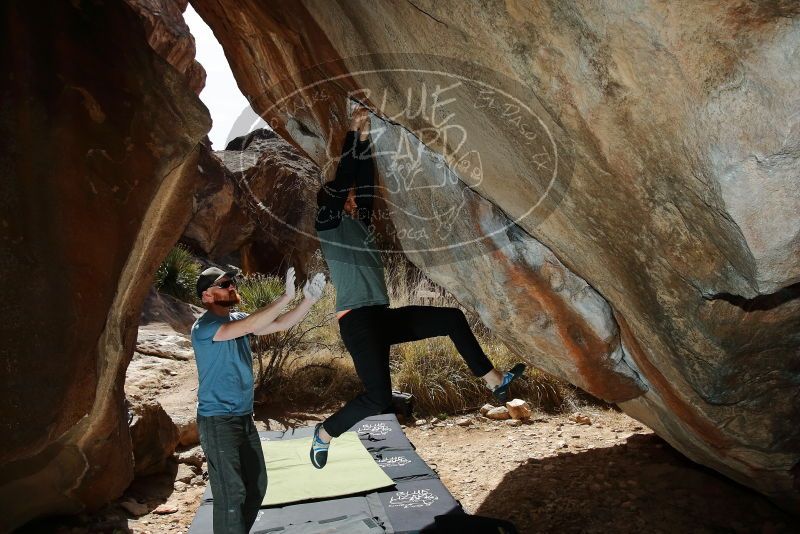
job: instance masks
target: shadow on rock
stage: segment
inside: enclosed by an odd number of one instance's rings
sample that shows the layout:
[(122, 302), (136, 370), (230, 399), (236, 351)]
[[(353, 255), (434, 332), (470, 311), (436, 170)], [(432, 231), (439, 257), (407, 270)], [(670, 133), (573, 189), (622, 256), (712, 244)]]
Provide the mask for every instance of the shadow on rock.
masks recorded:
[(761, 495), (687, 459), (654, 434), (632, 436), (624, 445), (564, 453), (541, 460), (532, 459), (506, 475), (475, 513), (511, 520), (521, 532), (750, 532), (776, 533), (790, 532), (797, 519), (782, 511)]

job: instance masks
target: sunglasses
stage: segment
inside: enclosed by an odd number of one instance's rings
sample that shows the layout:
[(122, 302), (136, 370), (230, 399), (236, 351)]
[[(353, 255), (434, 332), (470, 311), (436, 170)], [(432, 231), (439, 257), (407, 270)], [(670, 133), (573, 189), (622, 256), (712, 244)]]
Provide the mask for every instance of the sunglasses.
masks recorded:
[(227, 280), (211, 286), (209, 287), (218, 287), (223, 289), (227, 289), (231, 286), (236, 287), (236, 283), (235, 280), (231, 279), (232, 280)]

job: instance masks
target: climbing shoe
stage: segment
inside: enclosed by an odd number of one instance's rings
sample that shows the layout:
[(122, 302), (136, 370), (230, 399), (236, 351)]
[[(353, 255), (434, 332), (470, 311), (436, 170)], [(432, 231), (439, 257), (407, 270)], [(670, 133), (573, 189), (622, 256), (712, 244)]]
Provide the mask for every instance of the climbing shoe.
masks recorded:
[(492, 393), (496, 400), (502, 403), (506, 403), (508, 396), (508, 391), (512, 382), (524, 374), (526, 366), (524, 363), (516, 363), (509, 371), (505, 372), (502, 383), (493, 389)]
[(310, 455), (311, 462), (314, 467), (321, 470), (327, 463), (328, 451), (330, 443), (326, 443), (320, 439), (319, 432), (322, 426), (322, 422), (315, 425), (311, 446)]

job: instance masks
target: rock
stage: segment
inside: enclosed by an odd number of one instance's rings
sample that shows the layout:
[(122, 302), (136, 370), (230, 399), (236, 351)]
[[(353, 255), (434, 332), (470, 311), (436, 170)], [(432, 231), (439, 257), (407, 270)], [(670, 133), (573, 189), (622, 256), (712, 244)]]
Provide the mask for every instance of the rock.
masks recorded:
[(505, 405), (509, 412), (512, 418), (518, 420), (526, 420), (530, 418), (531, 414), (531, 410), (527, 402), (523, 400), (519, 399), (513, 399), (513, 400), (506, 402)]
[(517, 427), (522, 425), (523, 421), (522, 420), (512, 419), (508, 419), (504, 421), (508, 426)]
[(583, 414), (579, 413), (575, 413), (570, 416), (570, 420), (580, 425), (592, 425), (591, 419), (587, 416)]
[(194, 360), (194, 353), (188, 336), (175, 333), (171, 328), (165, 330), (159, 322), (152, 325), (145, 325), (139, 327), (136, 348), (138, 353), (179, 360)]
[[(181, 333), (187, 341), (192, 324), (205, 310), (200, 307), (181, 301), (167, 294), (160, 293), (151, 287), (145, 300), (140, 318), (140, 328), (137, 343), (148, 334), (170, 336)], [(174, 332), (159, 332), (153, 329), (165, 324)], [(152, 332), (143, 331), (142, 327), (150, 325), (158, 325), (150, 328)], [(181, 343), (179, 348), (184, 349), (188, 346)], [(191, 341), (187, 348), (191, 349)]]
[(163, 515), (172, 514), (178, 511), (178, 507), (172, 504), (164, 503), (155, 508), (153, 511), (154, 514)]
[(132, 408), (133, 416), (130, 426), (131, 439), (133, 448), (134, 464), (134, 470), (137, 476), (149, 475), (164, 471), (167, 465), (166, 460), (171, 457), (178, 443), (179, 438), (178, 431), (169, 416), (157, 402), (151, 401), (139, 404), (134, 404)]
[(178, 466), (178, 471), (176, 476), (176, 480), (181, 482), (188, 483), (195, 477), (197, 473), (193, 467), (189, 465), (181, 462)]
[(176, 480), (173, 485), (174, 490), (178, 492), (184, 492), (187, 490), (188, 486), (185, 482), (177, 481)]
[(142, 20), (147, 36), (149, 44), (156, 53), (162, 57), (179, 72), (183, 74), (192, 90), (199, 95), (205, 85), (206, 74), (201, 64), (195, 60), (195, 43), (188, 26), (183, 19), (183, 11), (186, 6), (185, 0), (176, 2), (172, 0), (126, 0), (127, 4), (134, 8)]
[(509, 411), (505, 406), (500, 406), (502, 407), (497, 407), (490, 410), (486, 413), (486, 417), (490, 419), (497, 420), (504, 420), (512, 418)]
[(145, 515), (149, 512), (148, 506), (133, 500), (123, 500), (118, 505), (134, 516), (139, 517)]
[[(184, 232), (183, 241), (202, 251), (212, 259), (219, 260), (234, 252), (241, 253), (242, 268), (246, 272), (274, 273), (283, 268), (284, 264), (294, 265), (300, 278), (306, 275), (304, 269), (319, 246), (312, 223), (316, 213), (316, 192), (319, 185), (320, 170), (316, 164), (290, 144), (270, 130), (262, 129), (231, 141), (225, 150), (212, 152), (205, 146), (201, 162), (199, 182), (205, 184), (194, 198), (195, 214)], [(293, 243), (292, 248), (286, 249), (285, 243)]]
[(193, 418), (189, 421), (183, 421), (179, 424), (176, 424), (179, 434), (179, 444), (182, 446), (190, 446), (199, 443), (199, 433), (196, 420)]
[[(266, 5), (241, 13), (213, 0), (196, 0), (192, 4), (216, 32), (243, 91), (280, 134), (291, 139), (332, 176), (330, 149), (341, 145), (347, 118), (346, 91), (360, 91), (359, 98), (375, 109), (377, 165), (388, 206), (385, 211), (410, 259), (436, 282), (453, 292), (460, 303), (478, 312), (517, 353), (530, 355), (532, 364), (622, 408), (693, 458), (776, 498), (800, 504), (792, 469), (796, 462), (796, 427), (800, 406), (784, 393), (795, 387), (792, 370), (800, 364), (800, 341), (797, 337), (800, 215), (798, 124), (794, 73), (800, 71), (800, 56), (792, 53), (800, 36), (795, 5), (742, 11), (733, 3), (697, 4), (666, 20), (657, 1), (611, 11), (601, 4), (568, 2), (569, 16), (543, 2), (484, 3), (466, 12), (458, 0), (430, 3), (429, 9), (409, 9), (405, 3), (382, 4), (380, 22), (398, 32), (375, 31), (375, 14), (336, 2), (294, 3), (279, 12)], [(450, 86), (463, 73), (478, 83), (452, 86), (445, 110), (423, 88)], [(308, 57), (348, 58), (316, 65), (288, 83), (281, 65), (308, 65)], [(516, 102), (536, 102), (529, 112), (502, 96), (510, 87)], [(240, 38), (266, 26), (270, 37)], [(443, 133), (457, 130), (468, 143), (459, 144)], [(346, 87), (338, 87), (344, 71), (353, 75)], [(689, 48), (675, 35), (696, 36)], [(423, 154), (407, 166), (405, 153)], [(718, 46), (735, 34), (736, 46)], [(737, 421), (730, 423), (731, 405), (737, 406)], [(283, 97), (298, 89), (290, 107)], [(644, 71), (662, 73), (653, 77), (635, 75)], [(525, 79), (524, 88), (505, 79)], [(298, 91), (312, 83), (317, 91)]]
[(205, 460), (205, 453), (199, 445), (187, 450), (176, 453), (176, 459), (179, 464), (188, 464), (198, 468), (198, 469), (202, 468), (202, 465)]
[(473, 422), (471, 418), (466, 417), (458, 420), (454, 423), (458, 426), (465, 427), (472, 426)]
[[(7, 141), (0, 148), (4, 180), (2, 277), (21, 272), (37, 281), (26, 289), (7, 286), (2, 292), (23, 319), (3, 329), (3, 399), (0, 408), (4, 510), (0, 531), (10, 531), (39, 515), (98, 508), (120, 496), (133, 478), (131, 447), (124, 410), (123, 379), (134, 348), (139, 314), (157, 265), (180, 235), (190, 216), (194, 181), (186, 170), (196, 168), (196, 146), (210, 128), (209, 112), (197, 97), (196, 69), (186, 75), (163, 58), (192, 39), (188, 33), (155, 51), (149, 44), (154, 26), (125, 2), (94, 4), (66, 2), (43, 9), (33, 4), (3, 3), (1, 19), (13, 22), (14, 31), (0, 31), (0, 43), (7, 65), (27, 65), (21, 72), (4, 80), (0, 111), (0, 136)], [(170, 25), (173, 13), (152, 13)], [(71, 297), (55, 305), (53, 296), (67, 294)], [(47, 377), (46, 387), (30, 387), (43, 377)]]
[(423, 419), (420, 419), (415, 421), (415, 425), (418, 426), (424, 425), (427, 424), (427, 420)]
[(556, 448), (567, 448), (567, 444), (566, 441), (561, 440), (556, 443)]
[(480, 414), (484, 416), (486, 416), (488, 412), (495, 408), (493, 405), (487, 403), (483, 405), (480, 409)]

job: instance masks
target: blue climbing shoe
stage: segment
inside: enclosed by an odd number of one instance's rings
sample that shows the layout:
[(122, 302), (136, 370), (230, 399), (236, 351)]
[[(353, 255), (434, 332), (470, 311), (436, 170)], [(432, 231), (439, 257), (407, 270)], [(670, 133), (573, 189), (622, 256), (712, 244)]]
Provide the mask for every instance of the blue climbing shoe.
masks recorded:
[(330, 443), (326, 443), (319, 438), (319, 432), (323, 424), (318, 422), (315, 426), (312, 441), (310, 452), (310, 457), (312, 465), (317, 469), (321, 469), (326, 465)]
[(493, 389), (492, 393), (496, 400), (502, 403), (506, 403), (508, 396), (508, 391), (512, 382), (521, 376), (522, 376), (526, 368), (525, 363), (516, 363), (509, 371), (505, 372), (502, 383)]

